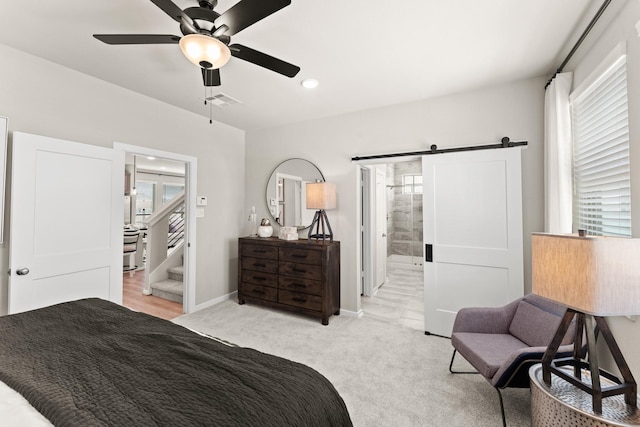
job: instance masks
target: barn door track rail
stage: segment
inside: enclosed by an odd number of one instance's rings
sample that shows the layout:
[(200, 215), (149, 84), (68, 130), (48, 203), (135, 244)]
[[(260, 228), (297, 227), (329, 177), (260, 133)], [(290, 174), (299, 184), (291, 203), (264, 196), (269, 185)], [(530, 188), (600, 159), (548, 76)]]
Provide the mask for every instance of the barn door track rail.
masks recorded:
[(501, 140), (501, 142), (496, 144), (482, 145), (459, 147), (440, 149), (434, 144), (430, 146), (430, 150), (410, 152), (385, 154), (364, 156), (358, 156), (352, 157), (351, 161), (357, 161), (378, 159), (400, 157), (417, 156), (437, 154), (443, 154), (455, 152), (473, 151), (490, 149), (509, 148), (519, 146), (528, 146), (528, 141), (514, 142), (510, 141), (509, 137), (504, 136)]

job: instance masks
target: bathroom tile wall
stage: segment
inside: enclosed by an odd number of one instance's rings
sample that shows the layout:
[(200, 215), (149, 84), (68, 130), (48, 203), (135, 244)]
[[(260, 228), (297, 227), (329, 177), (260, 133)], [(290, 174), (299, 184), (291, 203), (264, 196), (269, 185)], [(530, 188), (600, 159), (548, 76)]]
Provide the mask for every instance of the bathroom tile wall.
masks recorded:
[(403, 162), (387, 165), (387, 183), (393, 183), (393, 188), (387, 190), (388, 197), (387, 204), (389, 209), (387, 217), (388, 255), (422, 256), (422, 194), (403, 194), (403, 175), (421, 175), (421, 160), (407, 162)]

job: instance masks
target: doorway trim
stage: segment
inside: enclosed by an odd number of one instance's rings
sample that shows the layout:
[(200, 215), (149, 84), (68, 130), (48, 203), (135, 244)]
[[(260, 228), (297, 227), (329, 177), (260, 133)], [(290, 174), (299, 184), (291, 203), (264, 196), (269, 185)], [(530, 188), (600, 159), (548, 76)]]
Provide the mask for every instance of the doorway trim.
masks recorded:
[(373, 237), (371, 229), (371, 205), (372, 201), (371, 192), (371, 168), (364, 166), (359, 166), (360, 189), (359, 200), (361, 209), (360, 222), (360, 242), (361, 246), (360, 267), (360, 294), (363, 296), (371, 296), (373, 291), (373, 265), (375, 265), (373, 258), (372, 241)]
[[(362, 292), (362, 277), (363, 271), (367, 272), (371, 293), (373, 293), (373, 285), (374, 269), (376, 262), (374, 252), (371, 248), (375, 238), (375, 224), (372, 224), (372, 212), (375, 211), (375, 180), (372, 179), (372, 171), (379, 165), (399, 163), (417, 160), (421, 160), (420, 156), (409, 154), (408, 155), (396, 156), (388, 158), (376, 158), (357, 160), (352, 160), (356, 168), (357, 188), (357, 202), (358, 206), (357, 215), (361, 226), (368, 230), (364, 238), (361, 237), (362, 233), (361, 231), (357, 239), (359, 244), (357, 248), (358, 265), (360, 282), (358, 282), (359, 290), (357, 297), (357, 305), (359, 312), (362, 312), (362, 296), (372, 296), (366, 294), (367, 289), (365, 285), (365, 293)], [(364, 182), (362, 170), (367, 170), (368, 182)], [(368, 197), (367, 203), (362, 199)]]
[(115, 142), (113, 142), (113, 149), (136, 155), (151, 156), (185, 163), (185, 206), (186, 212), (185, 233), (186, 239), (184, 247), (184, 265), (185, 269), (184, 274), (184, 290), (183, 309), (184, 313), (191, 313), (195, 308), (196, 259), (196, 203), (197, 181), (197, 158), (192, 156), (163, 151), (151, 148)]

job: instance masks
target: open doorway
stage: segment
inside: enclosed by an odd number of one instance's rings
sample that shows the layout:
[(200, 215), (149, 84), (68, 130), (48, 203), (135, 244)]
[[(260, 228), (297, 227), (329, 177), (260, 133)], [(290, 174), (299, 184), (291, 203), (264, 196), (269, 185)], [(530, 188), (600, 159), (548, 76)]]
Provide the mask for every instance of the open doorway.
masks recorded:
[[(125, 246), (123, 264), (123, 305), (130, 308), (169, 320), (184, 313), (184, 266), (183, 262), (184, 248), (185, 214), (184, 196), (186, 163), (172, 160), (126, 153), (125, 160), (125, 185), (124, 208)], [(164, 271), (151, 272), (147, 264), (150, 226), (149, 221), (155, 222), (157, 216), (161, 222), (164, 215), (168, 226), (166, 244), (156, 248), (165, 251)]]
[(424, 326), (424, 291), (423, 262), (422, 165), (420, 159), (404, 159), (398, 162), (370, 165), (366, 166), (370, 179), (362, 180), (362, 221), (364, 233), (369, 235), (368, 241), (363, 238), (362, 253), (363, 272), (372, 272), (362, 281), (370, 285), (364, 287), (361, 306), (365, 315), (374, 316), (390, 322), (422, 330)]
[(123, 305), (163, 318), (173, 318), (190, 311), (195, 304), (195, 218), (196, 158), (147, 148), (114, 143), (114, 149), (126, 152), (125, 168), (124, 225), (125, 233), (139, 233), (134, 257), (125, 255), (124, 263), (132, 272), (123, 272)]

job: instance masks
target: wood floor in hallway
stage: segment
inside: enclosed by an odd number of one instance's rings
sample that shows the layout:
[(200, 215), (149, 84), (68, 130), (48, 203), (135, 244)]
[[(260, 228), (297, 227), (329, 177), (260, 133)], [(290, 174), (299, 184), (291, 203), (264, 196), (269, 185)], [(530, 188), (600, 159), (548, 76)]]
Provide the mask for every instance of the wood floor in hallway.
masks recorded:
[(388, 322), (424, 331), (424, 275), (422, 270), (414, 270), (387, 265), (387, 277), (385, 283), (379, 289), (375, 295), (370, 297), (362, 297), (362, 309), (365, 316), (372, 316)]
[(148, 314), (168, 320), (171, 320), (183, 314), (183, 308), (182, 304), (171, 301), (151, 295), (145, 295), (142, 293), (145, 277), (145, 270), (138, 270), (131, 276), (127, 271), (123, 275), (123, 306), (127, 307), (134, 310)]

